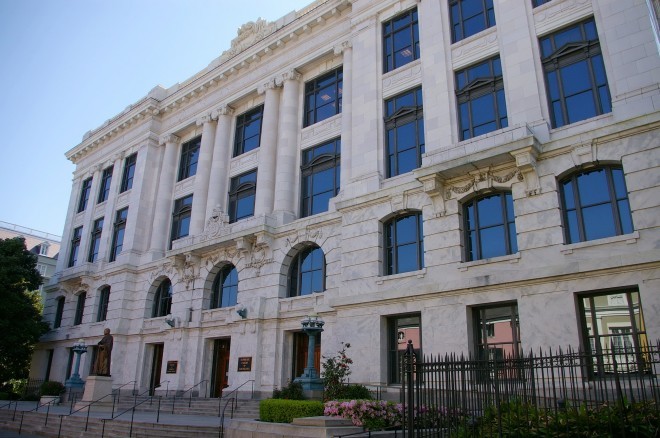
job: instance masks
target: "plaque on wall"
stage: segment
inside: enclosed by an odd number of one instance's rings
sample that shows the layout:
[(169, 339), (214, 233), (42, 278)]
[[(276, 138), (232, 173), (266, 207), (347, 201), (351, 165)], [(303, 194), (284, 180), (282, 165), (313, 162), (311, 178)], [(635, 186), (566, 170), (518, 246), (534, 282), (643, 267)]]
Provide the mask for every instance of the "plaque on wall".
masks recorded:
[(176, 374), (177, 372), (178, 361), (168, 361), (167, 364), (166, 369), (166, 373), (169, 374)]
[(238, 360), (238, 372), (247, 372), (251, 371), (251, 367), (252, 357), (239, 357)]

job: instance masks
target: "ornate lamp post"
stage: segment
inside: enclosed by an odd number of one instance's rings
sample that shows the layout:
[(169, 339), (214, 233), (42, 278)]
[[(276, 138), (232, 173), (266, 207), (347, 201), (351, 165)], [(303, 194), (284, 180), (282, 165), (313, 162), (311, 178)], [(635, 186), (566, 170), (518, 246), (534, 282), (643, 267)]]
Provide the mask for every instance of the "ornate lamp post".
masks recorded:
[(73, 352), (77, 355), (74, 370), (70, 378), (65, 381), (65, 386), (69, 388), (82, 389), (84, 386), (85, 382), (80, 378), (79, 371), (81, 355), (87, 351), (87, 346), (83, 339), (79, 339), (72, 347)]
[(314, 355), (316, 340), (316, 335), (323, 331), (323, 326), (325, 323), (321, 318), (316, 315), (307, 315), (301, 322), (303, 332), (308, 335), (308, 353), (307, 364), (302, 375), (294, 380), (294, 381), (302, 384), (303, 390), (319, 391), (323, 391), (323, 382), (314, 366)]

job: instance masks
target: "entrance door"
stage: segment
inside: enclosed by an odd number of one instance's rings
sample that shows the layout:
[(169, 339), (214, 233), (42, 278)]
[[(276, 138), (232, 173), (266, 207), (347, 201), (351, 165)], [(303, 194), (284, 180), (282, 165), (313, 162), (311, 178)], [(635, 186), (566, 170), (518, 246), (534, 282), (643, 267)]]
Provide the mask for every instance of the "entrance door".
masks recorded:
[[(304, 369), (306, 368), (308, 359), (308, 351), (309, 337), (303, 332), (295, 332), (293, 335), (293, 362), (291, 379), (292, 381), (299, 377), (304, 373)], [(316, 339), (314, 355), (314, 366), (318, 374), (320, 375), (321, 369), (321, 337), (319, 333)]]
[(153, 396), (156, 388), (160, 387), (161, 377), (161, 373), (162, 363), (164, 344), (152, 344), (153, 352), (151, 368), (151, 376), (149, 386), (149, 394)]
[(211, 397), (215, 397), (220, 398), (224, 388), (228, 387), (228, 380), (230, 345), (230, 339), (214, 339), (212, 373), (211, 384), (212, 392)]

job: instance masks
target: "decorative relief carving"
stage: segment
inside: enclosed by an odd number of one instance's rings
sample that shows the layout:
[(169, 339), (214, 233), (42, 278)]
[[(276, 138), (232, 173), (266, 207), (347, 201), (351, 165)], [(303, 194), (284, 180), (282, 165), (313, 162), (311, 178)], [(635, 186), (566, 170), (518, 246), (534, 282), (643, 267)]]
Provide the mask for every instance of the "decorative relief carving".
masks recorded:
[(333, 49), (335, 55), (339, 55), (343, 53), (345, 51), (349, 49), (352, 49), (352, 43), (350, 40), (346, 40), (337, 45), (335, 45)]
[(173, 134), (164, 134), (166, 135), (162, 135), (159, 139), (160, 144), (174, 143), (177, 144), (180, 142), (180, 138), (177, 136)]
[(231, 262), (235, 266), (237, 265), (240, 258), (239, 252), (236, 248), (232, 246), (232, 247), (223, 248), (214, 254), (205, 259), (204, 263), (206, 270), (210, 272), (218, 263), (225, 261)]
[(166, 261), (161, 264), (154, 269), (149, 275), (149, 282), (151, 283), (159, 277), (163, 276), (167, 276), (171, 281), (174, 276), (175, 272), (173, 264), (171, 261)]
[(192, 286), (194, 289), (194, 282), (199, 276), (200, 257), (189, 253), (188, 254), (175, 256), (175, 264), (174, 264), (178, 274), (178, 280), (184, 282), (187, 290)]
[(403, 194), (399, 194), (392, 196), (390, 200), (392, 211), (393, 212), (404, 210), (406, 209), (407, 203), (407, 197), (404, 192)]
[(216, 206), (213, 210), (211, 216), (207, 221), (205, 227), (204, 232), (201, 237), (202, 241), (208, 240), (212, 238), (217, 237), (221, 235), (227, 234), (228, 230), (229, 219), (228, 215), (221, 210), (219, 206)]
[(242, 172), (242, 170), (247, 170), (254, 167), (258, 164), (258, 157), (259, 149), (256, 149), (250, 153), (241, 155), (240, 157), (233, 159), (230, 163), (230, 176), (234, 176), (238, 173)]
[(281, 83), (278, 84), (275, 78), (271, 78), (266, 82), (260, 85), (257, 90), (259, 94), (263, 94), (268, 90), (277, 88), (281, 86)]
[(231, 44), (231, 48), (223, 52), (219, 60), (222, 63), (235, 56), (272, 33), (276, 30), (276, 23), (271, 23), (259, 17), (256, 22), (251, 21), (241, 26), (237, 32), (237, 37), (232, 40)]
[(300, 80), (302, 76), (297, 70), (293, 69), (283, 73), (279, 76), (275, 78), (275, 83), (277, 86), (281, 86), (284, 82), (285, 81), (289, 80), (294, 81), (298, 81)]
[(221, 116), (232, 116), (234, 113), (234, 109), (228, 105), (223, 105), (212, 111), (211, 116), (214, 119), (218, 119), (220, 115)]
[(393, 74), (388, 76), (383, 79), (383, 93), (386, 95), (396, 92), (392, 90), (404, 84), (406, 85), (421, 80), (422, 64), (418, 61), (413, 65), (400, 71), (398, 70)]
[(453, 196), (451, 194), (462, 195), (471, 191), (477, 191), (481, 189), (493, 188), (493, 183), (506, 184), (513, 180), (517, 176), (518, 181), (523, 181), (523, 176), (520, 169), (517, 168), (502, 175), (495, 174), (494, 172), (489, 169), (484, 171), (471, 172), (472, 178), (469, 182), (461, 185), (454, 185), (450, 186), (445, 189), (444, 198), (449, 199)]
[(591, 143), (584, 143), (586, 144), (576, 145), (571, 151), (571, 157), (573, 161), (575, 166), (577, 167), (596, 161), (596, 155), (595, 146)]

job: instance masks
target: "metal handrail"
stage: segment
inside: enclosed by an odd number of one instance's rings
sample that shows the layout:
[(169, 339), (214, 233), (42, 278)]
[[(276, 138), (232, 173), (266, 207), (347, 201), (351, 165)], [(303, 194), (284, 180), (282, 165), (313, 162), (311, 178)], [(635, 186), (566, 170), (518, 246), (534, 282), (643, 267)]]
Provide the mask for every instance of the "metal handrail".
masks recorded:
[[(221, 417), (219, 411), (219, 415), (221, 419), (220, 421), (219, 432), (219, 438), (223, 438), (224, 436), (224, 426), (225, 412), (231, 401), (232, 406), (231, 413), (231, 417), (233, 420), (233, 414), (235, 409), (236, 403), (236, 397), (232, 397), (228, 399), (225, 405), (226, 406), (222, 409), (222, 413)], [(224, 398), (219, 399), (223, 401)]]
[[(154, 396), (150, 396), (139, 402), (137, 402), (131, 407), (127, 409), (116, 415), (111, 416), (111, 418), (107, 419), (102, 419), (102, 433), (101, 438), (103, 438), (104, 434), (106, 421), (112, 421), (117, 418), (121, 416), (129, 411), (132, 411), (130, 426), (129, 431), (129, 437), (133, 436), (132, 435), (132, 431), (134, 420), (135, 408), (140, 405), (147, 402), (147, 401), (151, 402)], [(156, 423), (159, 423), (161, 396), (158, 396), (158, 403)], [(145, 392), (139, 395), (143, 395), (147, 392)]]
[(162, 383), (166, 383), (166, 392), (165, 396), (167, 399), (169, 390), (169, 385), (170, 381), (168, 380), (164, 380), (160, 382), (153, 388), (154, 390), (162, 385)]
[[(251, 379), (246, 381), (228, 393), (219, 398), (218, 409), (218, 415), (220, 418), (221, 414), (220, 409), (222, 401), (222, 400), (227, 399), (234, 393), (244, 386), (248, 383), (252, 382), (251, 395), (251, 399), (255, 398), (254, 397), (254, 385), (255, 379)], [(232, 419), (233, 417), (233, 411), (232, 413)]]
[(68, 414), (60, 414), (60, 420), (58, 434), (58, 438), (60, 437), (61, 431), (62, 422), (64, 417), (68, 417), (87, 408), (87, 412), (85, 426), (85, 431), (89, 430), (88, 429), (89, 416), (91, 411), (91, 406), (98, 402), (99, 402), (108, 397), (113, 397), (112, 411), (111, 416), (114, 412), (116, 400), (114, 392), (109, 394), (105, 395), (100, 398), (89, 403), (73, 411)]
[(128, 385), (132, 383), (133, 385), (133, 393), (135, 393), (135, 384), (138, 382), (135, 380), (123, 384), (118, 387), (113, 389), (113, 391), (117, 391), (117, 394), (120, 395), (121, 388)]
[[(208, 382), (208, 380), (204, 379), (181, 393), (180, 395), (181, 399), (186, 393), (190, 392), (189, 401), (189, 408), (191, 407), (192, 399), (192, 390), (203, 383)], [(173, 398), (172, 405), (172, 414), (174, 414), (175, 404), (175, 400), (176, 402), (177, 395), (175, 394)]]
[[(32, 411), (38, 412), (40, 407), (47, 406), (47, 410), (44, 425), (47, 425), (49, 415), (50, 407), (52, 404), (52, 402), (41, 404), (40, 401), (36, 401), (37, 405), (34, 409), (27, 411), (22, 411), (21, 419), (18, 432), (20, 436), (22, 430), (22, 426), (24, 418), (26, 412), (34, 412)], [(18, 404), (16, 406), (12, 420), (13, 422), (15, 419), (16, 411)], [(61, 398), (65, 391), (66, 390), (60, 391), (59, 397)]]

